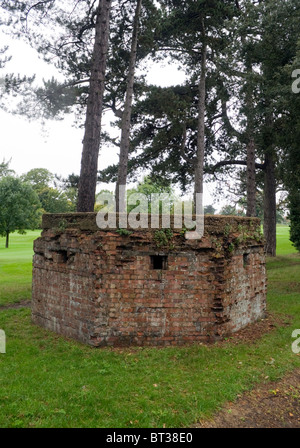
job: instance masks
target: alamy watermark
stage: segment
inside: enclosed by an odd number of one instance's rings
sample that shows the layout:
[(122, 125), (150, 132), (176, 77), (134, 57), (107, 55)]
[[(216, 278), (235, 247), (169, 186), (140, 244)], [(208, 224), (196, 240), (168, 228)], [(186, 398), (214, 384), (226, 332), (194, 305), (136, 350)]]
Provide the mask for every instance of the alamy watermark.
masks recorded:
[(125, 229), (129, 228), (134, 229), (142, 228), (145, 229), (171, 228), (171, 215), (172, 217), (172, 228), (186, 230), (185, 235), (186, 239), (199, 239), (203, 236), (204, 228), (203, 194), (197, 193), (195, 196), (195, 203), (190, 200), (186, 201), (176, 201), (167, 193), (154, 193), (149, 196), (141, 193), (136, 193), (129, 195), (127, 201), (126, 186), (120, 186), (119, 195), (120, 199), (118, 209), (119, 213), (117, 214), (116, 200), (112, 193), (102, 193), (97, 196), (97, 204), (103, 208), (97, 213), (97, 224), (100, 229), (114, 229), (118, 227)]
[(0, 329), (0, 354), (2, 353), (6, 353), (6, 336), (4, 331)]
[(292, 87), (292, 92), (296, 94), (300, 93), (300, 69), (295, 69), (292, 73), (292, 78), (296, 78), (294, 82), (293, 80)]
[(300, 329), (295, 329), (292, 334), (292, 338), (297, 338), (292, 344), (292, 349), (293, 353), (298, 354), (300, 353), (300, 337), (297, 336), (300, 336)]

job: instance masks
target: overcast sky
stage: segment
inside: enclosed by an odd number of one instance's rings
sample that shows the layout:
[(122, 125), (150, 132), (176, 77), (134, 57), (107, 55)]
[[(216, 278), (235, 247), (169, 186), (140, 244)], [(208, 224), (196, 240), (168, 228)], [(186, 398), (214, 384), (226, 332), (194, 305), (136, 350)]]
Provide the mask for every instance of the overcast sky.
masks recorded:
[[(44, 129), (39, 122), (30, 122), (23, 117), (12, 115), (0, 110), (0, 128), (1, 132), (0, 149), (0, 162), (4, 159), (7, 161), (11, 159), (10, 167), (19, 175), (27, 172), (33, 168), (47, 168), (50, 172), (65, 176), (72, 173), (79, 174), (82, 148), (83, 130), (72, 126), (73, 117), (67, 115), (63, 121), (48, 121)], [(57, 75), (55, 68), (48, 65), (40, 60), (36, 52), (23, 42), (12, 40), (0, 33), (0, 47), (6, 44), (10, 46), (8, 52), (12, 57), (1, 73), (12, 73), (24, 75), (37, 75), (37, 81)], [(157, 85), (166, 86), (184, 81), (184, 74), (175, 67), (166, 64), (152, 67), (148, 74), (149, 81)], [(118, 161), (117, 147), (101, 149), (99, 160), (99, 169), (104, 168)], [(211, 196), (212, 190), (208, 185), (204, 198), (204, 204), (210, 204), (214, 201)], [(103, 126), (109, 126), (109, 117), (103, 119)]]
[[(1, 136), (1, 156), (7, 160), (12, 158), (11, 166), (19, 174), (27, 171), (32, 168), (43, 167), (63, 175), (73, 172), (79, 173), (82, 147), (83, 129), (77, 129), (72, 126), (73, 117), (67, 115), (63, 121), (48, 121), (44, 130), (39, 123), (29, 122), (22, 117), (8, 114), (0, 110)], [(55, 68), (50, 66), (39, 59), (37, 53), (23, 42), (14, 41), (5, 36), (0, 34), (1, 46), (6, 42), (9, 46), (8, 54), (12, 56), (12, 60), (6, 64), (4, 73), (19, 73), (23, 75), (37, 74), (37, 81), (57, 75)], [(185, 75), (174, 68), (168, 66), (164, 68), (153, 68), (148, 75), (152, 82), (164, 86), (170, 85), (174, 82), (183, 82)], [(101, 150), (99, 166), (106, 166), (117, 161), (117, 148), (106, 149)], [(109, 124), (109, 117), (103, 119), (104, 126)]]

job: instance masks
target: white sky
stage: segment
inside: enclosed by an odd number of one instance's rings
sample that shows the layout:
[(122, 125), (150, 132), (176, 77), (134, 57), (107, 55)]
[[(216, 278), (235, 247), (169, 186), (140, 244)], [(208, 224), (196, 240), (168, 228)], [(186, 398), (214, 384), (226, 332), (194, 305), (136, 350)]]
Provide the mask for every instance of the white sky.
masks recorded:
[[(27, 172), (33, 168), (47, 168), (50, 172), (65, 176), (72, 173), (79, 174), (80, 167), (83, 133), (83, 129), (78, 129), (72, 126), (73, 116), (67, 116), (61, 121), (48, 121), (44, 130), (39, 122), (30, 122), (23, 117), (9, 114), (0, 109), (0, 130), (1, 134), (0, 145), (0, 162), (4, 159), (7, 161), (11, 159), (10, 167), (19, 175)], [(23, 42), (12, 40), (0, 33), (0, 48), (5, 44), (9, 45), (8, 54), (12, 56), (12, 60), (8, 62), (1, 73), (13, 73), (23, 75), (31, 75), (36, 74), (37, 80), (47, 79), (57, 75), (55, 68), (48, 65), (39, 59), (36, 52)], [(185, 77), (183, 73), (179, 72), (175, 66), (165, 64), (165, 66), (157, 65), (149, 70), (148, 79), (154, 84), (165, 86), (183, 82)], [(117, 147), (101, 149), (99, 160), (99, 169), (104, 168), (118, 161)], [(213, 203), (211, 187), (208, 185), (204, 198), (204, 205)], [(109, 126), (109, 119), (103, 119), (103, 126)], [(98, 188), (104, 188), (103, 184)]]

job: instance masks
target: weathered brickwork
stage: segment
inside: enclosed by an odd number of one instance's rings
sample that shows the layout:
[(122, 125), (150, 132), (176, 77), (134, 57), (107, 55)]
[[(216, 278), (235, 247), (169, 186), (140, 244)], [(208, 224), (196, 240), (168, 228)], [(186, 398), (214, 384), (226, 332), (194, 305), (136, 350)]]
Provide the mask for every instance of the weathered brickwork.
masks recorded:
[(162, 230), (135, 230), (130, 233), (114, 230), (99, 230), (96, 224), (96, 214), (71, 214), (67, 215), (44, 215), (42, 236), (35, 241), (34, 250), (32, 313), (33, 322), (58, 333), (94, 346), (147, 345), (179, 345), (202, 341), (211, 341), (232, 333), (264, 316), (266, 292), (265, 260), (259, 220), (247, 218), (212, 216), (205, 217), (205, 234), (200, 240), (186, 240), (182, 231), (174, 229), (166, 233)]

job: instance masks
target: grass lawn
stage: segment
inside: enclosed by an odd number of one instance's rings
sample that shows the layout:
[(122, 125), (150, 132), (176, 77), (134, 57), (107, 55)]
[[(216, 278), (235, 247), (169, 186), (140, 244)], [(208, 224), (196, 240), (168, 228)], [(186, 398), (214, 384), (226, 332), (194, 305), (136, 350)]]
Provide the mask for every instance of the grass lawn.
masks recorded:
[(22, 235), (15, 233), (10, 236), (10, 242), (8, 250), (5, 247), (5, 239), (0, 237), (0, 306), (9, 303), (19, 302), (21, 300), (27, 300), (31, 298), (32, 261), (33, 251), (33, 240), (35, 239), (40, 235), (40, 231), (29, 231), (24, 235)]
[[(300, 365), (300, 356), (293, 353), (291, 349), (293, 329), (300, 328), (300, 258), (288, 241), (288, 227), (279, 226), (278, 231), (278, 258), (268, 260), (268, 311), (285, 316), (289, 324), (278, 326), (254, 343), (234, 343), (234, 337), (222, 344), (208, 345), (199, 344), (180, 348), (93, 349), (76, 342), (70, 341), (31, 324), (30, 309), (12, 309), (0, 311), (0, 328), (5, 330), (7, 339), (6, 354), (0, 354), (0, 427), (104, 427), (108, 428), (129, 427), (189, 427), (199, 419), (212, 414), (226, 401), (233, 401), (238, 395), (259, 383), (275, 380)], [(4, 241), (0, 239), (0, 305), (30, 297), (32, 241), (39, 233), (35, 232), (24, 236), (11, 235), (11, 249), (4, 250)]]
[(286, 255), (294, 253), (297, 253), (297, 251), (289, 239), (289, 226), (283, 225), (277, 225), (276, 229), (277, 247), (277, 255)]

